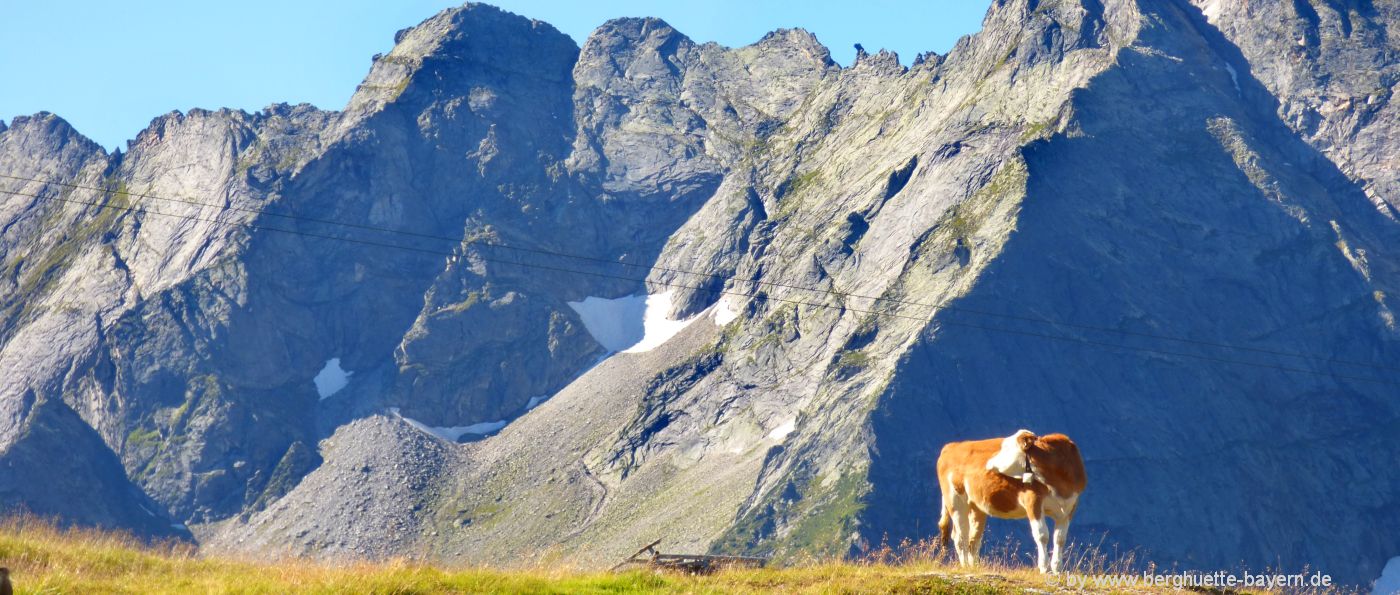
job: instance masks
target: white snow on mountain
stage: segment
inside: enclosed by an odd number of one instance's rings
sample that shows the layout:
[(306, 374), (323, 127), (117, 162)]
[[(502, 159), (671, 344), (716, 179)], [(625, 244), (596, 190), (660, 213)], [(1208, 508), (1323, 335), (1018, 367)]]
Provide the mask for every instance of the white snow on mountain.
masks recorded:
[(484, 435), (490, 434), (498, 431), (507, 425), (507, 420), (484, 422), (462, 426), (447, 427), (431, 426), (419, 421), (402, 415), (398, 408), (390, 408), (389, 411), (416, 429), (450, 442), (456, 442), (465, 434)]
[(339, 358), (332, 358), (327, 360), (323, 368), (313, 379), (319, 397), (323, 400), (333, 395), (348, 385), (349, 377), (353, 374), (341, 367)]
[(637, 295), (612, 299), (590, 296), (579, 302), (568, 302), (569, 306), (577, 312), (586, 329), (597, 342), (610, 352), (622, 351), (641, 341), (645, 333), (644, 321), (646, 309), (646, 296)]
[(738, 312), (732, 301), (730, 296), (726, 295), (717, 302), (714, 307), (713, 319), (716, 325), (723, 327), (727, 325), (738, 317)]
[(611, 352), (637, 353), (649, 351), (664, 343), (696, 319), (698, 315), (682, 320), (672, 320), (668, 316), (672, 306), (672, 291), (655, 294), (627, 296), (613, 299), (590, 296), (581, 301), (567, 303), (579, 315), (586, 329), (596, 341)]

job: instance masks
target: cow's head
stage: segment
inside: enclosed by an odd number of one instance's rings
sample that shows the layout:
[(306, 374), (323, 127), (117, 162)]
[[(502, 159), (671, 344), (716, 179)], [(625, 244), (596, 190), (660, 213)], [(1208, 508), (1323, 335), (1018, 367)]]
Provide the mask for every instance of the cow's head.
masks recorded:
[(1033, 446), (1039, 437), (1027, 430), (1023, 429), (1015, 433), (1011, 438), (1015, 440), (1017, 446), (1021, 452), (1026, 452)]
[(1028, 430), (1023, 429), (1002, 440), (1000, 450), (986, 463), (986, 468), (1012, 478), (1022, 479), (1025, 474), (1032, 472), (1029, 467), (1026, 452), (1035, 442), (1039, 438)]

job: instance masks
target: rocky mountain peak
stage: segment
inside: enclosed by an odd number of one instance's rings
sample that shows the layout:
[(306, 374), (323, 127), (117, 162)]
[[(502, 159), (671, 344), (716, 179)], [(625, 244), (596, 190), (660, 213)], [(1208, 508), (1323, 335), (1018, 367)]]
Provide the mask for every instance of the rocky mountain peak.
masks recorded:
[(76, 130), (64, 119), (50, 112), (42, 111), (32, 115), (14, 117), (7, 128), (0, 121), (0, 133), (4, 133), (6, 142), (31, 147), (35, 151), (68, 151), (80, 153), (98, 153), (105, 154), (105, 149)]
[(835, 62), (831, 58), (829, 49), (819, 41), (815, 34), (801, 28), (781, 28), (770, 32), (750, 47), (760, 50), (771, 50), (805, 57), (815, 62), (821, 67), (835, 66)]
[(389, 53), (375, 57), (370, 72), (351, 98), (346, 110), (354, 119), (396, 100), (406, 93), (435, 97), (466, 94), (471, 88), (471, 81), (499, 80), (507, 76), (520, 76), (558, 83), (566, 83), (579, 49), (571, 38), (544, 22), (525, 18), (489, 5), (469, 3), (459, 7), (445, 10), (414, 27), (397, 33), (395, 46)]
[(1136, 0), (1110, 0), (1103, 2), (1095, 0), (1001, 0), (993, 3), (983, 23), (985, 34), (977, 36), (986, 42), (1002, 46), (1001, 51), (1008, 51), (1007, 57), (1024, 64), (1051, 63), (1061, 61), (1066, 53), (1078, 49), (1109, 46), (1114, 39), (1120, 44), (1133, 38), (1140, 14)]
[(901, 66), (899, 57), (897, 53), (882, 48), (875, 54), (868, 53), (861, 45), (857, 44), (857, 55), (851, 67), (853, 71), (869, 70), (884, 75), (897, 76), (903, 74), (907, 69)]
[(678, 80), (681, 72), (685, 69), (695, 46), (693, 42), (661, 19), (651, 18), (621, 18), (608, 21), (596, 29), (584, 43), (574, 70), (576, 80), (582, 85), (604, 85), (611, 80), (625, 80), (640, 84), (670, 85)]
[(652, 17), (622, 17), (607, 20), (590, 34), (589, 40), (597, 39), (608, 44), (630, 44), (634, 46), (661, 45), (669, 43), (692, 43), (689, 37), (678, 31), (663, 19)]
[(171, 135), (178, 134), (191, 128), (195, 130), (194, 134), (206, 134), (212, 131), (207, 127), (226, 127), (232, 122), (244, 119), (247, 113), (238, 110), (230, 110), (226, 109), (214, 111), (196, 108), (186, 112), (175, 110), (156, 117), (127, 144), (127, 153), (160, 145)]

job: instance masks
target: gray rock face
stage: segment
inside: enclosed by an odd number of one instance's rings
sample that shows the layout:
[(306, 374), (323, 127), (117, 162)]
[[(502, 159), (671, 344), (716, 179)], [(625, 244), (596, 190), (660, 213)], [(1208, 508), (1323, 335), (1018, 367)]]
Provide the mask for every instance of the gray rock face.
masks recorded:
[(1276, 102), (1278, 117), (1350, 178), (1357, 180), (1369, 199), (1388, 216), (1396, 217), (1394, 198), (1400, 195), (1400, 167), (1392, 157), (1400, 113), (1393, 98), (1395, 86), (1400, 80), (1400, 43), (1390, 31), (1400, 17), (1400, 7), (1388, 2), (1244, 3), (1203, 0), (1193, 0), (1209, 23), (1223, 35), (1222, 49), (1239, 71), (1257, 79), (1268, 92), (1253, 95), (1255, 101)]
[[(206, 546), (215, 551), (223, 549), (275, 558), (286, 554), (336, 557), (385, 558), (413, 550), (435, 510), (433, 498), (438, 494), (434, 484), (445, 468), (460, 460), (451, 445), (403, 423), (400, 418), (374, 415), (346, 424), (320, 445), (327, 462), (300, 480), (294, 494), (277, 499), (244, 526), (236, 518), (225, 522), (238, 537), (220, 539)], [(314, 548), (307, 547), (309, 535), (335, 537), (316, 541)], [(392, 443), (393, 449), (368, 446)], [(336, 493), (333, 499), (320, 497), (329, 492)]]
[[(258, 113), (193, 111), (159, 117), (122, 152), (108, 154), (50, 114), (14, 119), (0, 137), (0, 313), (0, 498), (75, 521), (160, 534), (185, 521), (208, 549), (335, 558), (407, 556), (500, 564), (560, 559), (603, 565), (661, 535), (670, 548), (795, 556), (859, 554), (884, 540), (928, 538), (936, 522), (935, 454), (944, 441), (1007, 434), (1021, 427), (1069, 433), (1086, 453), (1091, 483), (1073, 534), (1145, 549), (1150, 559), (1191, 568), (1309, 566), (1359, 584), (1400, 550), (1397, 490), (1395, 429), (1397, 256), (1393, 6), (1275, 2), (1006, 0), (993, 3), (980, 33), (905, 67), (892, 52), (865, 53), (841, 69), (809, 32), (782, 29), (742, 49), (694, 42), (659, 19), (620, 19), (601, 26), (580, 48), (552, 27), (479, 4), (447, 10), (398, 35), (341, 113), (278, 105)], [(31, 478), (44, 469), (69, 469), (104, 507), (57, 505)], [(349, 375), (334, 394), (312, 381), (334, 359)], [(82, 463), (62, 462), (61, 440), (87, 445)], [(645, 338), (622, 353), (609, 324)], [(1007, 522), (992, 529), (1020, 537), (1025, 528)]]
[[(1182, 34), (1200, 26), (1198, 14), (1164, 8), (1139, 34), (1139, 45), (1119, 53), (1117, 68), (1098, 77), (1070, 103), (1079, 132), (1024, 148), (1028, 180), (1018, 228), (975, 288), (938, 317), (908, 354), (873, 420), (877, 455), (872, 462), (871, 531), (904, 536), (912, 518), (887, 512), (912, 509), (935, 483), (930, 464), (944, 440), (1000, 432), (1009, 413), (1033, 427), (1060, 428), (1078, 439), (1094, 472), (1078, 527), (1149, 547), (1154, 557), (1196, 566), (1281, 557), (1361, 581), (1376, 575), (1395, 542), (1375, 528), (1397, 522), (1380, 502), (1394, 502), (1395, 473), (1334, 467), (1363, 453), (1400, 455), (1390, 440), (1400, 405), (1393, 397), (1394, 326), (1389, 304), (1395, 269), (1396, 228), (1367, 199), (1366, 190), (1286, 126), (1242, 66), (1232, 78), (1214, 37)], [(1282, 484), (1290, 494), (1259, 510), (1249, 505)], [(1095, 327), (1074, 328), (1022, 318), (1028, 316)], [(937, 519), (926, 511), (913, 522), (926, 527)], [(1323, 511), (1306, 503), (1332, 501)], [(1155, 340), (1162, 334), (1191, 341)]]
[(173, 521), (140, 489), (129, 481), (118, 459), (97, 434), (62, 401), (50, 399), (38, 401), (31, 392), (25, 400), (25, 421), (17, 431), (13, 442), (0, 457), (0, 504), (9, 512), (23, 511), (35, 515), (59, 518), (61, 522), (133, 532), (146, 537), (189, 539), (191, 534), (182, 524)]

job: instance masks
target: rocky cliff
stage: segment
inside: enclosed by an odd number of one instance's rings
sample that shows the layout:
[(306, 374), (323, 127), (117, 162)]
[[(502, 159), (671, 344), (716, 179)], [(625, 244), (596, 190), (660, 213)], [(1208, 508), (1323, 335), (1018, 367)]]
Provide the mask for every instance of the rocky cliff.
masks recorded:
[[(1400, 485), (1389, 461), (1400, 454), (1400, 371), (1392, 301), (1400, 276), (1395, 113), (1395, 7), (1359, 2), (1212, 2), (1205, 0), (997, 0), (979, 33), (907, 65), (883, 50), (840, 68), (809, 32), (783, 29), (741, 49), (696, 42), (656, 18), (606, 22), (581, 47), (548, 25), (478, 4), (447, 10), (398, 35), (342, 112), (292, 106), (160, 116), (123, 151), (108, 154), (50, 114), (16, 118), (0, 131), (0, 447), (0, 493), (8, 505), (156, 535), (191, 535), (207, 548), (329, 557), (400, 556), (506, 564), (557, 558), (601, 565), (663, 535), (669, 548), (778, 555), (856, 555), (884, 541), (929, 538), (936, 522), (935, 456), (943, 442), (1030, 429), (1070, 433), (1086, 453), (1091, 485), (1071, 535), (1145, 549), (1147, 558), (1194, 568), (1311, 566), (1355, 584), (1371, 580), (1399, 547)], [(84, 487), (102, 506), (55, 502), (55, 486)], [(83, 444), (81, 461), (53, 445)], [(992, 529), (1021, 537), (1019, 522)]]

